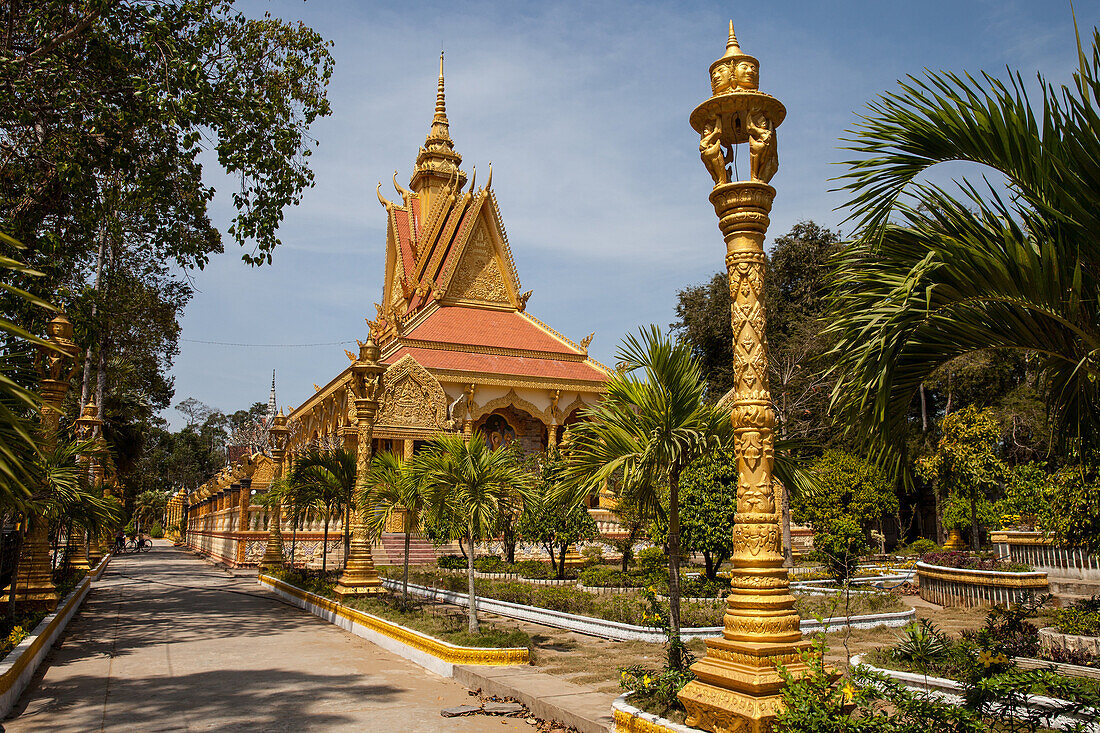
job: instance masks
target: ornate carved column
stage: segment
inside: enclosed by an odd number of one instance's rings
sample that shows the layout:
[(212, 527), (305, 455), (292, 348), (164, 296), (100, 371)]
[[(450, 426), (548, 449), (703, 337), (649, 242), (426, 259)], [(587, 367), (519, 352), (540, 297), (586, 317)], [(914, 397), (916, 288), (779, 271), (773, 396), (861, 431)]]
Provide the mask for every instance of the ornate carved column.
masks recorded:
[[(281, 501), (269, 508), (269, 533), (264, 555), (260, 562), (260, 571), (275, 569), (281, 569), (284, 565), (283, 543), (281, 532)], [(273, 418), (273, 424), (270, 430), (270, 438), (271, 452), (274, 465), (272, 485), (282, 477), (283, 467), (283, 462), (289, 431), (287, 424), (287, 418), (280, 409), (279, 414)]]
[[(73, 327), (64, 314), (60, 314), (49, 322), (46, 335), (54, 348), (40, 347), (36, 364), (40, 379), (40, 390), (43, 401), (41, 409), (43, 451), (50, 453), (55, 450), (62, 404), (77, 366), (76, 357), (79, 349), (73, 340)], [(52, 581), (52, 563), (50, 555), (48, 520), (40, 515), (28, 517), (28, 528), (20, 553), (18, 577), (14, 583), (16, 599), (24, 609), (30, 607), (54, 610), (60, 598)]]
[[(78, 458), (78, 463), (87, 475), (89, 484), (93, 491), (101, 488), (97, 478), (96, 465), (100, 459), (97, 453), (95, 441), (101, 434), (102, 422), (97, 415), (97, 409), (93, 397), (84, 407), (76, 422), (76, 435), (79, 440), (94, 444)], [(97, 565), (103, 554), (100, 547), (102, 535), (86, 541), (84, 529), (73, 528), (73, 544), (77, 545), (77, 554), (70, 564), (78, 570), (88, 570)]]
[[(731, 293), (735, 368), (735, 397), (732, 407), (739, 478), (734, 533), (733, 570), (722, 637), (706, 640), (707, 656), (691, 667), (697, 678), (678, 694), (688, 713), (687, 724), (718, 732), (763, 733), (770, 729), (781, 703), (782, 680), (775, 666), (781, 662), (795, 677), (807, 671), (798, 654), (810, 645), (802, 638), (782, 554), (779, 507), (773, 491), (774, 414), (769, 387), (764, 290), (765, 258), (763, 244), (775, 191), (768, 183), (778, 168), (776, 129), (786, 114), (780, 101), (758, 90), (759, 61), (741, 51), (731, 21), (726, 53), (710, 67), (713, 95), (694, 110), (689, 120), (701, 137), (700, 154), (715, 183), (710, 197), (726, 244), (726, 262)], [(731, 181), (730, 162), (736, 168), (736, 146), (748, 143), (749, 180)]]
[[(382, 393), (382, 377), (386, 367), (377, 360), (381, 353), (371, 337), (368, 341), (360, 344), (359, 358), (352, 366), (352, 388), (355, 395), (356, 425), (358, 433), (356, 480), (358, 490), (364, 487), (372, 456), (373, 430), (379, 407), (379, 399)], [(349, 555), (334, 591), (338, 599), (354, 596), (380, 593), (384, 590), (374, 565), (371, 553), (371, 540), (367, 524), (368, 506), (359, 506), (361, 497), (357, 497), (352, 522), (352, 533)], [(412, 440), (405, 440), (405, 454), (411, 453)]]

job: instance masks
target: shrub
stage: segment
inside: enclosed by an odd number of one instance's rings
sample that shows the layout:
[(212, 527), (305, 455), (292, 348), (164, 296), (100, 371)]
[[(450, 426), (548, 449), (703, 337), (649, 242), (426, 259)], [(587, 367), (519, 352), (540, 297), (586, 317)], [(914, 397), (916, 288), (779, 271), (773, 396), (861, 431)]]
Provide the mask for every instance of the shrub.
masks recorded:
[(661, 547), (647, 547), (637, 552), (635, 558), (639, 572), (648, 577), (649, 576), (661, 573), (666, 572), (668, 565), (667, 555)]
[(493, 585), (486, 593), (499, 600), (512, 603), (527, 605), (531, 605), (532, 585), (518, 581), (502, 581)]
[(634, 693), (629, 700), (630, 704), (663, 717), (669, 717), (673, 711), (683, 713), (684, 709), (677, 696), (678, 692), (696, 677), (690, 670), (676, 670), (666, 667), (660, 670), (649, 669), (638, 665), (620, 668), (620, 685), (622, 689), (630, 690)]
[(153, 524), (150, 530), (150, 537), (157, 539), (163, 538), (165, 533), (162, 525), (158, 522)]
[(928, 553), (934, 552), (940, 549), (938, 545), (932, 540), (923, 537), (911, 542), (907, 548), (907, 552), (922, 556)]
[(1061, 633), (1089, 636), (1100, 636), (1100, 596), (1094, 596), (1090, 599), (1077, 601), (1069, 607), (1057, 610), (1054, 617), (1054, 623)]
[(596, 565), (602, 563), (604, 558), (603, 551), (603, 546), (594, 544), (583, 547), (580, 552), (586, 563), (592, 565)]
[(441, 555), (437, 560), (437, 566), (442, 569), (454, 570), (467, 568), (467, 558), (461, 555), (452, 555)]
[(977, 554), (961, 551), (939, 551), (927, 553), (921, 557), (922, 562), (943, 567), (1010, 572), (1027, 572), (1031, 570), (1030, 566), (1003, 561), (991, 553), (983, 553)]
[[(501, 557), (493, 555), (486, 555), (475, 558), (474, 563), (474, 567), (476, 571), (487, 573), (500, 573), (508, 571), (506, 565)], [(462, 566), (465, 567), (465, 562)]]
[(638, 587), (643, 584), (636, 575), (625, 573), (617, 569), (603, 566), (587, 568), (580, 573), (580, 580), (583, 585), (590, 587)]
[(526, 560), (515, 563), (513, 567), (516, 573), (523, 577), (533, 579), (547, 579), (551, 577), (553, 572), (549, 564), (539, 560)]
[(593, 602), (592, 613), (600, 618), (621, 623), (638, 624), (643, 610), (641, 603), (635, 596), (628, 594), (615, 594), (600, 598)]
[(530, 592), (535, 605), (560, 612), (573, 614), (586, 615), (590, 613), (594, 605), (594, 599), (592, 595), (574, 588), (566, 586), (538, 586)]
[(820, 528), (816, 527), (813, 542), (816, 557), (827, 566), (835, 579), (840, 582), (848, 580), (857, 570), (861, 556), (865, 555), (870, 549), (863, 531), (859, 524), (850, 515), (840, 515), (827, 524), (822, 523)]
[(951, 644), (946, 635), (941, 631), (927, 618), (920, 618), (919, 620), (906, 626), (891, 653), (894, 659), (907, 663), (913, 668), (923, 673), (946, 662), (949, 658), (951, 651)]

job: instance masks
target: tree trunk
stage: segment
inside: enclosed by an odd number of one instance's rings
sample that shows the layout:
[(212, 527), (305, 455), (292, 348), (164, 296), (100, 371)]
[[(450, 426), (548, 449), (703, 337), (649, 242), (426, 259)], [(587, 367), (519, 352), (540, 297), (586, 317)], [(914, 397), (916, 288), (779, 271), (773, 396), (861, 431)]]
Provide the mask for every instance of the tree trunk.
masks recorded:
[(944, 527), (943, 527), (941, 511), (941, 497), (937, 486), (933, 485), (932, 490), (934, 501), (935, 524), (936, 534), (936, 543), (942, 547), (945, 541)]
[(327, 542), (329, 531), (330, 514), (326, 512), (324, 524), (322, 555), (322, 573), (327, 572)]
[(351, 495), (349, 489), (348, 500), (345, 506), (343, 521), (343, 545), (344, 549), (342, 565), (346, 568), (347, 564), (347, 559), (350, 553), (351, 525), (351, 512), (352, 512), (350, 499)]
[(559, 548), (559, 564), (560, 566), (557, 570), (557, 575), (558, 579), (565, 579), (565, 565), (566, 555), (568, 548), (568, 542), (561, 542)]
[(550, 558), (550, 563), (552, 568), (556, 574), (557, 567), (554, 550), (554, 544), (552, 540), (545, 545), (545, 547), (548, 551)]
[[(406, 605), (408, 602), (408, 586), (409, 566), (410, 562), (409, 558), (411, 541), (411, 530), (406, 526), (404, 544), (404, 556), (403, 579), (403, 600)], [(406, 523), (409, 521), (406, 517)]]
[(295, 561), (296, 541), (296, 533), (299, 519), (296, 511), (295, 513), (292, 526), (292, 546), (291, 561), (290, 566), (293, 571)]
[(972, 491), (970, 499), (971, 511), (971, 534), (972, 532), (971, 542), (972, 550), (976, 553), (980, 551), (980, 533), (977, 514), (977, 499), (976, 492)]
[(791, 527), (790, 495), (785, 484), (778, 482), (776, 484), (781, 495), (782, 527), (782, 543), (784, 558), (784, 567), (790, 568), (794, 566)]
[(716, 569), (713, 561), (713, 557), (709, 551), (705, 550), (702, 553), (705, 565), (705, 573), (708, 580), (714, 580), (716, 577)]
[(922, 423), (922, 432), (927, 434), (929, 427), (929, 422), (926, 392), (923, 382), (919, 388)]
[(468, 539), (471, 549), (471, 558), (467, 565), (468, 587), (468, 629), (470, 633), (479, 633), (479, 628), (476, 605), (474, 566), (472, 561), (474, 536), (473, 529), (473, 523), (471, 519), (468, 528)]
[(679, 670), (681, 666), (681, 656), (679, 646), (680, 614), (680, 592), (679, 573), (680, 551), (680, 528), (678, 498), (679, 489), (680, 467), (675, 465), (670, 474), (669, 511), (668, 520), (669, 572), (669, 602), (670, 606), (669, 651), (669, 668)]

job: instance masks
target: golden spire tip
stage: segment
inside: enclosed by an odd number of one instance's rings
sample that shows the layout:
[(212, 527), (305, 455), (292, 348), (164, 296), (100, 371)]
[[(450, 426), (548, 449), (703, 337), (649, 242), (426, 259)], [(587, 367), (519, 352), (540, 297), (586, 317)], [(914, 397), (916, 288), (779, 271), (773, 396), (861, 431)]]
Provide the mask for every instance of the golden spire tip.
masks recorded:
[(439, 117), (444, 121), (446, 120), (445, 97), (445, 88), (443, 64), (445, 52), (441, 51), (439, 69), (439, 75), (437, 91), (437, 97), (435, 111), (437, 120)]
[(739, 44), (735, 34), (732, 18), (729, 22), (729, 32), (727, 44), (727, 50), (739, 49)]

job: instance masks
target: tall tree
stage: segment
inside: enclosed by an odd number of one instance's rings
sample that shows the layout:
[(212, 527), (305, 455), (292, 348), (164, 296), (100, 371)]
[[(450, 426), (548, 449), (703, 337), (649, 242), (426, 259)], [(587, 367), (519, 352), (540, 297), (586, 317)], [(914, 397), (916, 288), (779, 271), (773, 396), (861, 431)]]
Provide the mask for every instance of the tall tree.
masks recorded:
[[(313, 448), (297, 458), (291, 472), (290, 483), (299, 489), (311, 493), (323, 513), (324, 525), (322, 563), (322, 572), (327, 571), (327, 557), (329, 528), (332, 517), (340, 514), (352, 499), (357, 479), (356, 455), (351, 451), (343, 448), (327, 450)], [(343, 556), (346, 564), (347, 553)]]
[(462, 435), (442, 434), (431, 441), (425, 449), (416, 455), (412, 463), (412, 474), (430, 497), (429, 503), (439, 525), (462, 525), (471, 550), (468, 564), (468, 627), (471, 634), (479, 631), (474, 570), (474, 542), (488, 537), (502, 512), (515, 510), (510, 504), (517, 495), (522, 496), (528, 487), (529, 475), (517, 462), (513, 451), (490, 449), (479, 432), (475, 434), (466, 442)]
[[(1056, 426), (1055, 437), (1073, 455), (1088, 463), (1100, 438), (1100, 362), (1094, 357), (1100, 350), (1100, 206), (1100, 140), (1095, 133), (1100, 121), (1095, 104), (1100, 92), (1100, 32), (1094, 29), (1091, 54), (1078, 47), (1080, 64), (1072, 86), (1054, 87), (1040, 77), (1041, 105), (1031, 102), (1018, 73), (1005, 82), (992, 77), (928, 72), (900, 83), (900, 90), (877, 98), (849, 138), (856, 155), (843, 179), (860, 236), (841, 256), (831, 336), (836, 338), (833, 407), (852, 437), (895, 474), (909, 475), (905, 436), (911, 405), (939, 368), (958, 357), (988, 349), (1023, 354), (1038, 377), (1039, 390)], [(1003, 175), (1007, 195), (996, 187), (963, 182), (950, 190), (917, 180), (938, 162), (969, 161)]]
[[(584, 412), (586, 420), (571, 426), (562, 483), (578, 503), (605, 482), (615, 477), (643, 494), (639, 497), (652, 516), (668, 519), (670, 630), (669, 665), (681, 669), (683, 647), (679, 638), (680, 618), (679, 562), (681, 553), (679, 492), (681, 475), (689, 463), (732, 438), (729, 412), (704, 401), (705, 383), (702, 370), (686, 344), (673, 342), (653, 326), (626, 337), (617, 355), (626, 368), (607, 381), (605, 400)], [(668, 486), (667, 505), (662, 502), (662, 488)], [(644, 380), (633, 375), (637, 372), (644, 374)]]

